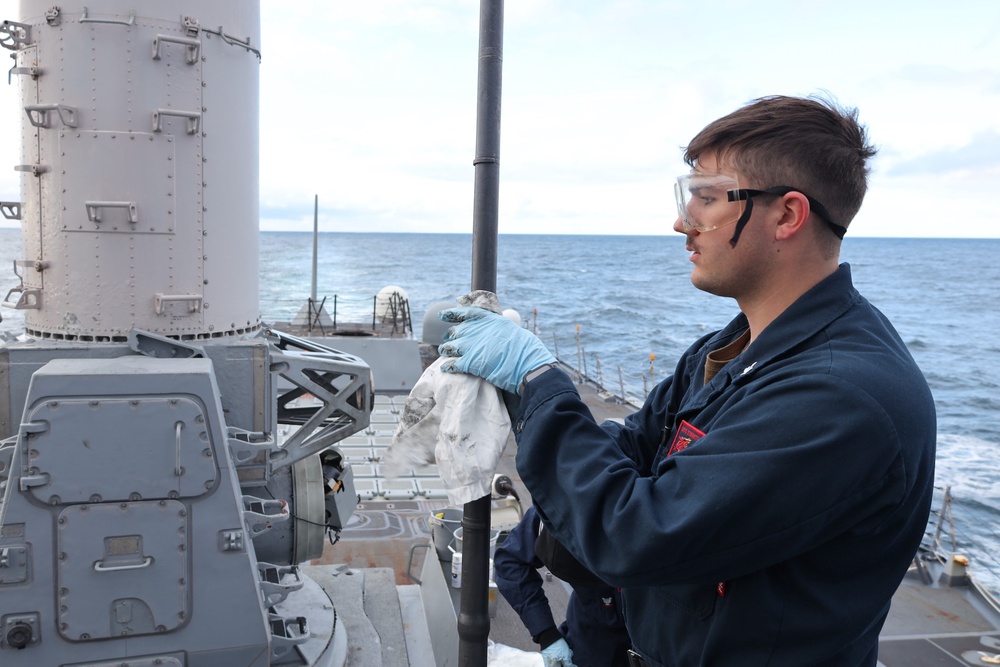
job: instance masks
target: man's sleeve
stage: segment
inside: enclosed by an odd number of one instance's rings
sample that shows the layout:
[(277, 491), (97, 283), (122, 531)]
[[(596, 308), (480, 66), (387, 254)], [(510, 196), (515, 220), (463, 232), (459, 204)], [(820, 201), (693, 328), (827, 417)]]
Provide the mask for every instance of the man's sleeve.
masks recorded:
[(495, 578), (499, 591), (515, 611), (533, 638), (540, 637), (543, 633), (556, 625), (537, 569), (543, 565), (535, 557), (534, 548), (540, 521), (535, 509), (531, 507), (525, 513), (521, 521), (510, 532), (506, 540), (497, 547), (494, 559)]

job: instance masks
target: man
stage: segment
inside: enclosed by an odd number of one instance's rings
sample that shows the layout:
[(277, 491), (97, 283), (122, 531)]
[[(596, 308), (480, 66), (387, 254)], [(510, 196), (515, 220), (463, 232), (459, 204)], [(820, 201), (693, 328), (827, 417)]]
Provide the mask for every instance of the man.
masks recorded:
[[(626, 653), (631, 643), (621, 614), (619, 593), (588, 571), (543, 528), (534, 505), (526, 510), (522, 519), (510, 532), (506, 540), (497, 547), (494, 559), (495, 578), (499, 591), (515, 611), (540, 648), (545, 667), (624, 667), (627, 663)], [(544, 566), (572, 587), (564, 622), (557, 627), (537, 569)]]
[(705, 127), (684, 152), (692, 171), (677, 181), (679, 216), (673, 228), (686, 236), (695, 287), (736, 301), (742, 312), (726, 327), (695, 342), (681, 358), (672, 377), (656, 386), (641, 409), (620, 425), (594, 423), (566, 374), (546, 366), (554, 360), (537, 338), (472, 309), (449, 310), (441, 316), (455, 323), (441, 352), (456, 357), (449, 370), (474, 373), (521, 398), (514, 420), (518, 444), (517, 467), (547, 527), (585, 566), (609, 584), (621, 587), (627, 624), (639, 665), (876, 665), (878, 636), (894, 593), (923, 535), (932, 491), (936, 428), (933, 402), (925, 380), (889, 321), (853, 288), (849, 265), (837, 265), (841, 238), (860, 207), (867, 187), (867, 161), (876, 154), (854, 112), (823, 100), (775, 96), (759, 99)]

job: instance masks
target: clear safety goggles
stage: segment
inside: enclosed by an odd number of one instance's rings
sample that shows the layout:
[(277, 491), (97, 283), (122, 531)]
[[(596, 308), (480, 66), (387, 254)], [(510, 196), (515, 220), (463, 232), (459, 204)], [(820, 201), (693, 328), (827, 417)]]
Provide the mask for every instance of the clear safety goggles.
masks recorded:
[(729, 193), (740, 190), (737, 177), (725, 174), (710, 174), (692, 173), (678, 177), (675, 186), (675, 196), (679, 215), (686, 231), (696, 230), (700, 232), (705, 232), (736, 223), (740, 218), (744, 209), (743, 201), (731, 199)]
[(843, 238), (847, 228), (833, 221), (832, 217), (820, 202), (798, 189), (786, 186), (778, 186), (762, 190), (740, 188), (736, 177), (728, 174), (712, 174), (690, 173), (677, 178), (675, 193), (679, 216), (686, 231), (708, 232), (731, 224), (738, 223), (730, 244), (735, 245), (752, 212), (753, 197), (770, 195), (781, 196), (794, 191), (803, 194), (810, 204), (811, 211), (817, 214), (839, 238)]

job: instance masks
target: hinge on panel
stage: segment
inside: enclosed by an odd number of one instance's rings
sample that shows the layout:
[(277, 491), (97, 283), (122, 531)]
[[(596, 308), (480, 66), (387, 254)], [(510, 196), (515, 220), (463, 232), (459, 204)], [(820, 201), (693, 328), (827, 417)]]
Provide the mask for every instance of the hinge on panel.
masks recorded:
[(182, 25), (188, 36), (196, 38), (198, 37), (200, 30), (200, 24), (196, 18), (189, 16), (184, 16), (181, 21)]
[[(10, 69), (8, 73), (8, 85), (10, 84), (12, 75), (28, 75), (35, 79), (43, 73), (43, 69), (37, 66), (23, 67), (17, 67), (15, 66)], [(13, 59), (14, 54), (11, 54)]]
[(19, 479), (19, 490), (23, 492), (33, 487), (47, 485), (50, 481), (50, 476), (47, 472), (42, 474), (30, 475), (22, 475)]
[(38, 176), (49, 171), (49, 166), (38, 164), (25, 164), (23, 165), (15, 165), (15, 171), (28, 172), (37, 177)]
[(57, 6), (54, 6), (45, 12), (45, 17), (47, 24), (54, 27), (61, 25), (61, 8)]

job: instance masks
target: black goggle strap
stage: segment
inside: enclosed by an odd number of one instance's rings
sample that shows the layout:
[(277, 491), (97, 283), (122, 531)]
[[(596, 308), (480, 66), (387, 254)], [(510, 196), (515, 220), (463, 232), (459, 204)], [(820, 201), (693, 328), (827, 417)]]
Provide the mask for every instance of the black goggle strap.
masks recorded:
[(764, 191), (747, 189), (732, 190), (727, 193), (729, 201), (733, 201), (746, 200), (746, 205), (743, 213), (738, 220), (734, 229), (734, 233), (729, 242), (730, 246), (735, 248), (741, 234), (752, 214), (753, 203), (752, 196), (759, 194), (764, 194)]
[(727, 193), (729, 201), (739, 201), (744, 199), (747, 203), (744, 213), (738, 221), (733, 236), (730, 240), (730, 245), (734, 248), (742, 231), (749, 220), (752, 210), (752, 197), (759, 195), (768, 194), (781, 196), (794, 191), (803, 194), (811, 205), (811, 210), (827, 223), (832, 232), (839, 238), (843, 239), (847, 230), (843, 225), (833, 222), (831, 215), (821, 203), (802, 191), (788, 186), (777, 186), (766, 190), (744, 189), (731, 190)]

